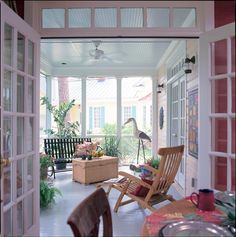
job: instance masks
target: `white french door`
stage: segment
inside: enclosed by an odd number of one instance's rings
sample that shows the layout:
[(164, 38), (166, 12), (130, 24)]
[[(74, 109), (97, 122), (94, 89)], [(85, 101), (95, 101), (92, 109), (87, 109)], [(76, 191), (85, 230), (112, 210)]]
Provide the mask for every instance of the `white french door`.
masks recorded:
[[(169, 122), (170, 126), (169, 135), (170, 139), (169, 140), (170, 146), (177, 146), (183, 144), (185, 144), (185, 107), (186, 85), (186, 76), (184, 75), (179, 78), (173, 82), (169, 85), (168, 95), (169, 101), (169, 112), (170, 118)], [(180, 167), (176, 176), (176, 181), (183, 187), (184, 187), (185, 181), (185, 160), (183, 155), (183, 158), (181, 162)]]
[(1, 236), (39, 236), (39, 138), (39, 68), (40, 64), (39, 59), (39, 47), (40, 37), (30, 26), (1, 1), (0, 0), (1, 12), (1, 111)]
[(200, 67), (199, 88), (199, 145), (198, 188), (212, 188), (220, 190), (235, 190), (235, 150), (236, 143), (235, 139), (236, 127), (236, 108), (235, 99), (236, 99), (235, 84), (235, 23), (232, 23), (205, 33), (200, 36), (199, 45), (199, 53), (200, 57), (199, 64)]

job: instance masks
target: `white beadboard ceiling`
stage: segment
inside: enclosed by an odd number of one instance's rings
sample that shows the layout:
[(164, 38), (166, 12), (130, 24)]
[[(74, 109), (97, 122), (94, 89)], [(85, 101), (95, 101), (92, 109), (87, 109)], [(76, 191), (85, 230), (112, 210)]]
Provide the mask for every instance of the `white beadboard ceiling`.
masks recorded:
[[(131, 72), (135, 75), (135, 71), (144, 70), (149, 71), (155, 70), (155, 68), (167, 49), (171, 42), (171, 39), (94, 39), (70, 39), (42, 39), (41, 44), (41, 69), (47, 74), (55, 76), (79, 76), (81, 73), (88, 76), (97, 75), (109, 75), (119, 74), (124, 75)], [(101, 41), (101, 42), (97, 49), (104, 51), (104, 55), (100, 59), (96, 60), (89, 54), (93, 54), (95, 49), (95, 45), (94, 41)]]

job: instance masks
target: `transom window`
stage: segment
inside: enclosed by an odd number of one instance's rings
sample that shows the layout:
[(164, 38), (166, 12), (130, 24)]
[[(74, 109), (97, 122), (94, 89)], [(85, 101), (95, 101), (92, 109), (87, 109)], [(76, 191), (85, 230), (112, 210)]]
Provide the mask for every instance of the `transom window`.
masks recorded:
[[(173, 22), (171, 25), (176, 28), (196, 27), (196, 8), (131, 8), (121, 8), (119, 12), (116, 8), (110, 8), (94, 8), (94, 23), (95, 27), (109, 28), (113, 28), (119, 25), (123, 28), (142, 28), (147, 26), (149, 28), (170, 27), (171, 15), (173, 15)], [(92, 27), (91, 21), (92, 23), (93, 13), (92, 8), (73, 8), (67, 9), (52, 8), (48, 9), (42, 9), (41, 18), (42, 16), (42, 28), (65, 28), (65, 22), (68, 21), (68, 28), (88, 28)], [(117, 20), (120, 19), (120, 22)]]

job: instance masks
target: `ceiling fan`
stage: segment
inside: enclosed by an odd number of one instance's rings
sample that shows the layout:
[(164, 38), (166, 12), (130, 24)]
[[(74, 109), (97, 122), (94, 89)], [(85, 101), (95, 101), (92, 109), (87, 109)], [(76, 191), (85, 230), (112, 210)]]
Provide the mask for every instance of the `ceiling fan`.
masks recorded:
[(101, 59), (104, 55), (104, 51), (98, 48), (100, 46), (101, 42), (100, 40), (95, 40), (97, 41), (93, 41), (95, 47), (96, 48), (89, 51), (89, 55), (94, 59), (97, 60)]
[(121, 54), (121, 52), (109, 53), (105, 52), (105, 51), (100, 49), (99, 47), (102, 43), (102, 41), (100, 40), (96, 40), (92, 41), (93, 45), (94, 43), (95, 49), (93, 49), (89, 50), (90, 62), (91, 63), (95, 62), (96, 63), (104, 61), (107, 62), (117, 63), (119, 64), (123, 62), (123, 60), (117, 58), (120, 58)]

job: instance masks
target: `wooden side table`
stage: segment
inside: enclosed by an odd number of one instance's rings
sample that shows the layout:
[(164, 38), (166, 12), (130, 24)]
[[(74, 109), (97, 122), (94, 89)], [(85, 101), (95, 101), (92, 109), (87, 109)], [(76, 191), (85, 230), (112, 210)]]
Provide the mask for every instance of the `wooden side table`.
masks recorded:
[(103, 181), (109, 179), (118, 177), (118, 158), (116, 157), (105, 156), (98, 158), (94, 158), (91, 160), (74, 159), (72, 162), (72, 179), (81, 183), (86, 184), (98, 182)]

